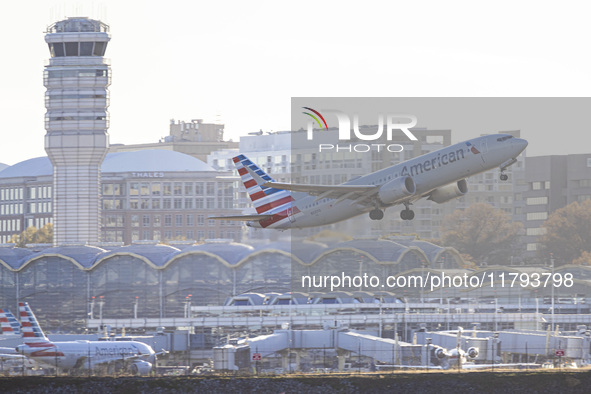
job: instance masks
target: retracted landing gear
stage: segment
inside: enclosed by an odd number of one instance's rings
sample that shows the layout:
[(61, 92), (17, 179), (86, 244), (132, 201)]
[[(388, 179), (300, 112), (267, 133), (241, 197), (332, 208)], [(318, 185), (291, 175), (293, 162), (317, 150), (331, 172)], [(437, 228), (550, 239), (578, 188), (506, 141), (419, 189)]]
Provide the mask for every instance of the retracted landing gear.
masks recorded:
[(371, 220), (382, 220), (384, 216), (384, 212), (382, 210), (375, 208), (377, 209), (374, 209), (369, 212), (369, 216)]
[(405, 209), (400, 212), (400, 216), (402, 220), (413, 220), (415, 215), (413, 210), (409, 209), (410, 203), (406, 202), (405, 204), (404, 202), (405, 208)]
[(508, 175), (503, 173), (502, 171), (500, 175), (500, 180), (503, 181), (507, 181), (508, 179)]

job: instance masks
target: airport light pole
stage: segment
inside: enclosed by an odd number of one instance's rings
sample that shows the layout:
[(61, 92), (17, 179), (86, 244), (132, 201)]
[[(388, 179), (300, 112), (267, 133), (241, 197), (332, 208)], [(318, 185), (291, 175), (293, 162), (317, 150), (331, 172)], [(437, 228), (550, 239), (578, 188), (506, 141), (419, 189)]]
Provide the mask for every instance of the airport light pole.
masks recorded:
[(427, 370), (429, 370), (430, 364), (430, 347), (432, 343), (432, 338), (426, 338), (427, 346), (427, 365)]
[(134, 307), (133, 305), (134, 313), (134, 319), (137, 319), (137, 314), (138, 308), (139, 298), (140, 297), (136, 296), (134, 302)]

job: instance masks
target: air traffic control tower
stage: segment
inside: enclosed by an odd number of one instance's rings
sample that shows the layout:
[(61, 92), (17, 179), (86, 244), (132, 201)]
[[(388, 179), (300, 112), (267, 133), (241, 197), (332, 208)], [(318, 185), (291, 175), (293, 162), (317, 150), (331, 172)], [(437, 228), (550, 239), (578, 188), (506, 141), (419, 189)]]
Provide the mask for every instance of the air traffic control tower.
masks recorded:
[(110, 38), (108, 25), (96, 20), (74, 17), (57, 22), (47, 28), (45, 38), (52, 56), (44, 70), (45, 102), (47, 111), (45, 117), (45, 149), (53, 165), (53, 205), (54, 245), (86, 243), (99, 241), (100, 193), (100, 166), (106, 154), (109, 143), (107, 130), (109, 126), (108, 104), (111, 75), (109, 60), (103, 57)]

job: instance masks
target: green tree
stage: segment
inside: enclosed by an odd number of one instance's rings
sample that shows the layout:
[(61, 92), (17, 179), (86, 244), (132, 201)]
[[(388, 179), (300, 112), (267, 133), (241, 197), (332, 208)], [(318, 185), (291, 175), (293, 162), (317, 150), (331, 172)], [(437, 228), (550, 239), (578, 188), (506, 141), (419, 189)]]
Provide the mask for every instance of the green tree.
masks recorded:
[(557, 210), (551, 214), (543, 225), (546, 233), (539, 238), (541, 246), (542, 257), (545, 258), (551, 253), (555, 256), (555, 265), (561, 265), (568, 264), (582, 257), (585, 252), (591, 252), (591, 200), (587, 200), (581, 203), (575, 202)]
[(20, 234), (14, 234), (11, 238), (11, 243), (15, 243), (17, 247), (24, 247), (28, 244), (37, 243), (53, 243), (53, 225), (49, 223), (45, 225), (45, 226), (38, 230), (33, 226), (29, 227)]
[(454, 247), (461, 253), (469, 255), (472, 261), (496, 264), (505, 264), (512, 253), (512, 247), (523, 224), (516, 222), (512, 222), (508, 214), (485, 203), (476, 203), (464, 210), (457, 210), (443, 220), (441, 231), (441, 239), (444, 245)]

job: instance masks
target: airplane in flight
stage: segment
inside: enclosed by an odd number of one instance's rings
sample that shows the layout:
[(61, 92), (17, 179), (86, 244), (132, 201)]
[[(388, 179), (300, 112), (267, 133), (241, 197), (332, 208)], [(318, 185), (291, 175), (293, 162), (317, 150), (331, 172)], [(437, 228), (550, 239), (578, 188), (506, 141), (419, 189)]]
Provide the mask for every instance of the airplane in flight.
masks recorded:
[(422, 197), (440, 204), (466, 194), (468, 190), (466, 178), (499, 167), (501, 181), (508, 180), (505, 170), (517, 161), (517, 157), (528, 145), (527, 141), (508, 134), (495, 134), (470, 139), (357, 178), (352, 179), (340, 185), (321, 185), (281, 183), (274, 180), (243, 154), (232, 158), (257, 213), (246, 215), (209, 217), (213, 219), (245, 221), (248, 227), (280, 229), (315, 227), (339, 222), (369, 212), (370, 220), (383, 220), (385, 208), (401, 204), (405, 207), (400, 214), (402, 220), (414, 219), (414, 211), (409, 207)]
[(130, 373), (144, 375), (149, 374), (158, 354), (147, 344), (135, 341), (89, 341), (85, 340), (61, 342), (52, 342), (46, 337), (27, 302), (20, 302), (19, 307), (24, 344), (16, 346), (16, 353), (25, 356), (42, 364), (66, 370), (80, 370), (84, 369), (91, 370), (99, 366), (104, 366), (108, 369), (119, 368), (126, 368)]

